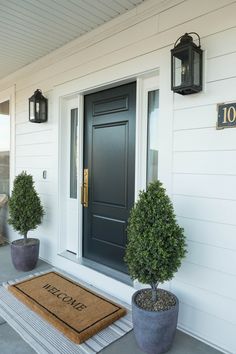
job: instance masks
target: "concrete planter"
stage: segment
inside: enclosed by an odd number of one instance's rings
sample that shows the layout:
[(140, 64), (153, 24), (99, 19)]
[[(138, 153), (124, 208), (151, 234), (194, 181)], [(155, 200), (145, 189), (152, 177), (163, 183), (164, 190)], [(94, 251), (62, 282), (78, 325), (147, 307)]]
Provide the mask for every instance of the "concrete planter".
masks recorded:
[(170, 309), (166, 311), (148, 311), (138, 307), (135, 301), (137, 294), (144, 290), (140, 290), (135, 292), (132, 298), (132, 312), (134, 331), (135, 337), (140, 349), (149, 354), (159, 354), (167, 352), (171, 348), (174, 338), (176, 330), (177, 324), (179, 306), (179, 302), (176, 296), (176, 305)]
[(11, 255), (13, 264), (16, 269), (20, 271), (29, 271), (35, 268), (36, 265), (38, 260), (39, 252), (39, 248), (40, 242), (38, 239), (31, 238), (27, 239), (27, 243), (25, 243), (22, 239), (13, 241), (11, 245)]

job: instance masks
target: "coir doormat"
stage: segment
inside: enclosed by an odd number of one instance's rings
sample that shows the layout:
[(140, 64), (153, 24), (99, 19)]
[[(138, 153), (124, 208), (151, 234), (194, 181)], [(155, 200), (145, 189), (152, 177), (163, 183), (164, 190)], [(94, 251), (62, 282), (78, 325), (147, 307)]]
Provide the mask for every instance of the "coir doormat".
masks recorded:
[(54, 271), (31, 278), (15, 284), (8, 287), (8, 290), (12, 292), (15, 296), (62, 332), (69, 338), (76, 343), (82, 343), (89, 338), (126, 314), (126, 310), (117, 304), (95, 293), (81, 285)]

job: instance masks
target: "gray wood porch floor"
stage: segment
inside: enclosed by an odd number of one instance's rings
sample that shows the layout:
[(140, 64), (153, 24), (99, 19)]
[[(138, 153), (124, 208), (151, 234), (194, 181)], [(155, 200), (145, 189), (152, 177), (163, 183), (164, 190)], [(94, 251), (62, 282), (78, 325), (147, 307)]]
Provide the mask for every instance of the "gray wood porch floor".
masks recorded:
[[(0, 354), (32, 354), (36, 352), (3, 320), (0, 316)], [(222, 353), (189, 336), (179, 331), (178, 331), (172, 348), (169, 352), (169, 354), (219, 354)], [(142, 354), (143, 352), (138, 349), (132, 332), (131, 332), (122, 338), (103, 350), (102, 350), (101, 354)], [(21, 273), (15, 270), (11, 262), (10, 255), (10, 248), (7, 244), (7, 246), (0, 247), (0, 283), (16, 278), (26, 273)], [(37, 266), (37, 271), (41, 271), (49, 269), (51, 266), (40, 259)]]

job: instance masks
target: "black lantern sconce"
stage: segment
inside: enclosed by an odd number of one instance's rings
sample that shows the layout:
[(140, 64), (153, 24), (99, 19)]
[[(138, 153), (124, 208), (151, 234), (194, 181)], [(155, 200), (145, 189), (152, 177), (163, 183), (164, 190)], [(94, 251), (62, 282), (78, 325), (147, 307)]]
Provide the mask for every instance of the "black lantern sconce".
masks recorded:
[[(199, 92), (202, 90), (202, 54), (203, 52), (201, 48), (199, 35), (195, 32), (191, 32), (189, 33), (185, 33), (183, 36), (179, 37), (175, 43), (174, 47), (171, 51), (171, 90), (182, 95), (186, 95)], [(198, 45), (194, 44), (192, 36), (189, 34), (195, 34), (198, 38)]]
[(42, 94), (41, 90), (37, 89), (34, 93), (29, 99), (29, 121), (35, 123), (43, 123), (47, 121), (47, 116), (48, 106), (47, 101), (48, 101)]

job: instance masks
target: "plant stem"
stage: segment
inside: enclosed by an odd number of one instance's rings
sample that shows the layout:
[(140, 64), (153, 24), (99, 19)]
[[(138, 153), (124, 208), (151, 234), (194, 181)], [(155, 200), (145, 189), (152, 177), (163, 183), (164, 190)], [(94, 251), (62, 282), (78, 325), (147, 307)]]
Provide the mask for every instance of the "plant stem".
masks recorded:
[(157, 289), (158, 283), (153, 283), (151, 284), (152, 292), (152, 301), (155, 302), (157, 301)]
[(27, 233), (25, 233), (24, 236), (24, 242), (26, 245), (27, 241)]

